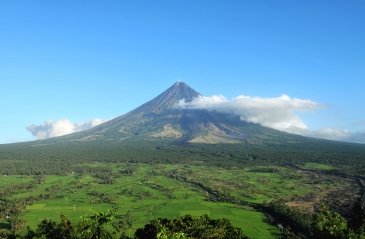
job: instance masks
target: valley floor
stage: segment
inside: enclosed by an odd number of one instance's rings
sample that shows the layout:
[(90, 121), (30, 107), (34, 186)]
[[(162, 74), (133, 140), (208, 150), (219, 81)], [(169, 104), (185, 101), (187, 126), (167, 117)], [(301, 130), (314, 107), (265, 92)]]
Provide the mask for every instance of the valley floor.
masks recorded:
[[(162, 217), (172, 218), (188, 214), (194, 216), (206, 214), (214, 218), (228, 218), (234, 226), (242, 228), (245, 234), (252, 238), (276, 238), (280, 231), (263, 212), (255, 209), (255, 205), (260, 205), (276, 200), (284, 200), (287, 205), (307, 210), (313, 210), (314, 204), (339, 190), (344, 190), (356, 187), (351, 180), (340, 180), (336, 177), (330, 175), (316, 174), (315, 169), (322, 169), (327, 165), (308, 164), (302, 170), (278, 166), (255, 166), (239, 168), (225, 168), (201, 165), (152, 164), (109, 163), (78, 164), (74, 172), (63, 176), (50, 175), (46, 176), (0, 176), (1, 196), (19, 211), (19, 224), (26, 224), (34, 228), (43, 218), (58, 220), (60, 215), (64, 214), (73, 221), (77, 221), (90, 210), (99, 211), (113, 210), (132, 223), (131, 232), (147, 223), (151, 219)], [(13, 216), (9, 212), (3, 216)]]

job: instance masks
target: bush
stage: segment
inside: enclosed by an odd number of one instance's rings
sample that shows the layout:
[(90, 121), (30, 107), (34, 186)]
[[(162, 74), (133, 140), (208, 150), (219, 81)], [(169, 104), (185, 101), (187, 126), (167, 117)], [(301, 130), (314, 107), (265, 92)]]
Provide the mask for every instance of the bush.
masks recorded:
[(244, 239), (249, 237), (245, 236), (240, 228), (233, 227), (230, 222), (226, 219), (219, 219), (215, 220), (210, 218), (206, 215), (195, 218), (188, 215), (180, 217), (170, 220), (165, 218), (161, 219), (153, 220), (143, 228), (138, 229), (135, 234), (135, 237), (139, 239), (160, 239), (164, 238), (175, 239), (195, 238), (206, 239)]

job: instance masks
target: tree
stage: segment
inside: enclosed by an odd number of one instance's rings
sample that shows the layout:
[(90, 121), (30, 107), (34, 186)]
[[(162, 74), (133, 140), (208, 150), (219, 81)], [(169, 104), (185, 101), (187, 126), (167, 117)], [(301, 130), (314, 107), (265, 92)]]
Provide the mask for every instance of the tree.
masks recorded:
[(82, 239), (106, 239), (113, 238), (113, 234), (117, 233), (114, 227), (106, 227), (111, 224), (113, 218), (113, 214), (109, 211), (105, 213), (99, 212), (92, 212), (83, 217), (81, 221), (78, 226), (79, 238)]
[(61, 215), (61, 221), (57, 224), (55, 221), (51, 220), (42, 220), (38, 225), (35, 231), (31, 230), (28, 226), (27, 231), (25, 238), (29, 239), (34, 238), (58, 239), (71, 239), (75, 238), (75, 229), (67, 217), (63, 215)]
[(243, 233), (241, 229), (232, 226), (228, 219), (212, 219), (205, 215), (195, 218), (187, 215), (182, 217), (178, 217), (170, 220), (165, 218), (151, 221), (148, 225), (147, 223), (144, 228), (136, 229), (135, 237), (139, 239), (185, 239), (189, 238), (210, 239), (245, 239), (247, 238)]
[(164, 227), (160, 230), (161, 231), (157, 233), (156, 238), (157, 239), (189, 239), (192, 237), (188, 237), (184, 232), (172, 232), (168, 229)]
[(313, 229), (314, 227), (316, 237), (321, 238), (345, 238), (348, 229), (347, 225), (347, 221), (339, 214), (337, 212), (331, 211), (329, 207), (325, 205), (322, 204), (319, 209), (319, 211), (315, 214), (314, 218), (314, 222)]
[(133, 225), (133, 218), (131, 212), (128, 210), (125, 216), (125, 223), (127, 227), (128, 231), (128, 237), (130, 237), (130, 233)]

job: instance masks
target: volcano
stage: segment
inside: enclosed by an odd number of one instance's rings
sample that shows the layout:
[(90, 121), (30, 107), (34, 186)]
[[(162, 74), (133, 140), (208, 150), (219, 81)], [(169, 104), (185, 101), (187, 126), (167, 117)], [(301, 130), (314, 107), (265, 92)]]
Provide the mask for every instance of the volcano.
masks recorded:
[(201, 143), (206, 144), (229, 143), (246, 143), (255, 144), (302, 141), (304, 137), (286, 133), (241, 120), (239, 116), (212, 111), (199, 109), (187, 109), (177, 107), (178, 103), (182, 101), (189, 102), (202, 95), (183, 82), (177, 82), (155, 98), (128, 113), (113, 119), (89, 130), (60, 137), (57, 140), (74, 141), (94, 141), (98, 140), (117, 141), (141, 140), (146, 141), (169, 141), (181, 143)]
[(38, 162), (38, 168), (44, 167), (43, 162), (51, 159), (64, 167), (72, 162), (74, 164), (93, 161), (98, 162), (145, 162), (149, 163), (164, 162), (176, 163), (189, 162), (199, 163), (204, 161), (219, 165), (224, 162), (234, 162), (238, 163), (244, 160), (249, 161), (261, 159), (282, 164), (322, 160), (341, 162), (365, 157), (365, 145), (348, 143), (306, 137), (280, 131), (245, 121), (236, 115), (209, 110), (185, 108), (179, 107), (181, 101), (190, 102), (202, 95), (183, 82), (177, 82), (152, 100), (129, 112), (88, 130), (49, 139), (4, 145), (0, 145), (0, 160), (13, 163), (27, 161), (30, 167), (34, 167), (33, 162)]

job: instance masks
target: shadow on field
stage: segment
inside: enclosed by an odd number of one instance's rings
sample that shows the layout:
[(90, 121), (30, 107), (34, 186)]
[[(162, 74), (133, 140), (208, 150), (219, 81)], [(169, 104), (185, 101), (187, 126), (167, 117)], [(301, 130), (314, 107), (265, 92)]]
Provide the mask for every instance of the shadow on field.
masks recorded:
[(10, 225), (9, 224), (4, 222), (0, 222), (0, 229), (10, 229)]

